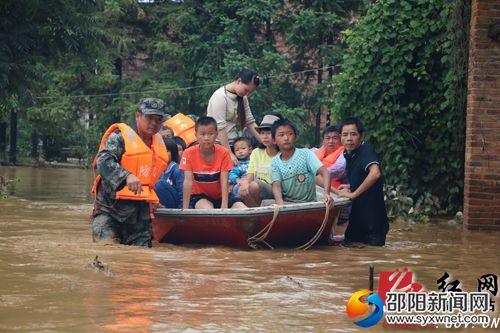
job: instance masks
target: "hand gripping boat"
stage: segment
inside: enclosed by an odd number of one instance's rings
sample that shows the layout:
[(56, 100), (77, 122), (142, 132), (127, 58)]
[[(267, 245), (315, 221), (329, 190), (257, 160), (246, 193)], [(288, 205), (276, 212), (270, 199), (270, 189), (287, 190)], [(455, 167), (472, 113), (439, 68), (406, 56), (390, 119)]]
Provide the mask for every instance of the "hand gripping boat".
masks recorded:
[(327, 210), (324, 202), (298, 203), (280, 206), (276, 205), (242, 209), (208, 209), (198, 210), (192, 209), (188, 210), (157, 208), (153, 222), (154, 240), (161, 243), (184, 244), (200, 244), (221, 245), (244, 249), (264, 247), (295, 247), (301, 249), (306, 249), (313, 245), (327, 244), (329, 235), (333, 226), (337, 223), (340, 209), (350, 204), (350, 199), (337, 197), (332, 194), (334, 201), (333, 209)]

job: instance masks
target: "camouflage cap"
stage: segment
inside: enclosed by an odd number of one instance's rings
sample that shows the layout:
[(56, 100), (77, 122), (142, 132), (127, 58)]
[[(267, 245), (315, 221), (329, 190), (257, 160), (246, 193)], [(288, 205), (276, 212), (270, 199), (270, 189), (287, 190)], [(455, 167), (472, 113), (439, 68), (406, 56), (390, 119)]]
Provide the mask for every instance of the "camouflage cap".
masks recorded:
[(164, 120), (166, 118), (165, 109), (165, 104), (163, 100), (156, 98), (144, 98), (140, 100), (139, 105), (140, 111), (144, 114), (160, 115), (161, 116), (162, 116)]

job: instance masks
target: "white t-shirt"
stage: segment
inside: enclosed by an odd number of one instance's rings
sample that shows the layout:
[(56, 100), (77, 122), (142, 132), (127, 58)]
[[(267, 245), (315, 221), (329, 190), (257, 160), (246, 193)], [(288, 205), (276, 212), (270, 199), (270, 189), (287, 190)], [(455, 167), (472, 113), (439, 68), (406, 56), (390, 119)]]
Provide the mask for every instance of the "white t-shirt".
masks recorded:
[[(238, 105), (237, 99), (237, 95), (226, 90), (224, 86), (216, 90), (210, 98), (207, 109), (207, 115), (214, 118), (217, 123), (218, 130), (226, 129), (228, 136), (229, 143), (231, 144), (239, 135), (237, 127), (239, 124), (237, 109)], [(243, 100), (246, 117), (245, 127), (246, 126), (256, 121), (252, 114), (247, 97), (244, 95)]]

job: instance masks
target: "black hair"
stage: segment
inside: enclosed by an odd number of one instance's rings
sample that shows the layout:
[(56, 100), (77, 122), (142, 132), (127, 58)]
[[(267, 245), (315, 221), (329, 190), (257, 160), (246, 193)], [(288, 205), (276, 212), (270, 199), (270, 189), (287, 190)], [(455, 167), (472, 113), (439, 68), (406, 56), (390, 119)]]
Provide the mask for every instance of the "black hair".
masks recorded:
[(181, 145), (182, 149), (185, 150), (186, 148), (186, 144), (184, 140), (180, 137), (178, 136), (174, 136), (172, 139), (175, 143)]
[(252, 147), (252, 144), (250, 138), (242, 136), (241, 137), (237, 137), (233, 142), (233, 148), (234, 146), (237, 142), (243, 141), (245, 142), (250, 146), (248, 147)]
[(193, 114), (187, 114), (186, 116), (191, 119), (195, 122), (196, 122), (199, 117), (197, 115)]
[[(265, 115), (271, 115), (275, 116), (279, 118), (277, 121), (284, 119), (284, 117), (281, 113), (275, 112), (270, 113)], [(258, 148), (264, 149), (267, 147), (264, 144), (260, 143), (259, 142)], [(272, 127), (268, 128), (269, 129), (265, 128), (257, 130), (259, 131), (259, 134), (261, 130), (268, 131), (272, 131)]]
[(247, 69), (241, 69), (239, 73), (235, 76), (234, 80), (242, 79), (240, 80), (245, 84), (253, 83), (256, 87), (258, 87), (260, 83), (260, 78), (257, 72), (253, 70)]
[(295, 135), (297, 136), (297, 131), (295, 126), (290, 120), (286, 119), (279, 119), (281, 120), (277, 120), (273, 125), (271, 130), (272, 132), (272, 138), (274, 139), (278, 128), (284, 126), (290, 126), (292, 129)]
[(340, 130), (338, 125), (332, 125), (325, 128), (322, 133), (322, 136), (325, 137), (325, 135), (329, 133), (336, 132), (340, 134)]
[(353, 117), (348, 117), (341, 122), (340, 127), (340, 132), (338, 133), (341, 133), (344, 126), (349, 125), (355, 125), (360, 135), (363, 135), (364, 131), (364, 126), (362, 122), (359, 118)]
[(165, 138), (164, 140), (167, 151), (171, 153), (171, 160), (177, 163), (179, 163), (179, 153), (178, 148), (176, 143), (173, 139)]
[(174, 134), (174, 130), (170, 127), (165, 125), (162, 125), (160, 129), (160, 130), (164, 131), (165, 130), (169, 130), (173, 133), (171, 134)]
[[(252, 70), (246, 69), (242, 69), (234, 78), (235, 81), (240, 79), (243, 84), (253, 83), (257, 88), (260, 83), (260, 79), (257, 72)], [(243, 96), (237, 95), (237, 113), (241, 132), (244, 130), (246, 123), (246, 115)]]
[(217, 130), (217, 124), (216, 120), (212, 117), (208, 116), (203, 116), (199, 118), (198, 119), (195, 124), (195, 131), (197, 131), (199, 127), (200, 126), (204, 126), (213, 125), (216, 130)]

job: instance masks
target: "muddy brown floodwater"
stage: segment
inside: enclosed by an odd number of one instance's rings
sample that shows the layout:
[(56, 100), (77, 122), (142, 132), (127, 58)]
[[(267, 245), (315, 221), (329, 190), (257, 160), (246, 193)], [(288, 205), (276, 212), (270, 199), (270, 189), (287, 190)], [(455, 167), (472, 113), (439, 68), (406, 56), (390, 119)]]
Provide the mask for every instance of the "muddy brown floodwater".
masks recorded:
[[(275, 250), (243, 251), (220, 247), (156, 245), (151, 249), (113, 245), (92, 244), (90, 217), (92, 206), (90, 191), (92, 178), (90, 171), (75, 169), (44, 169), (0, 167), (0, 174), (10, 179), (19, 178), (15, 194), (0, 202), (0, 332), (323, 332), (385, 332), (393, 330), (377, 325), (368, 329), (357, 327), (345, 312), (346, 303), (355, 291), (368, 287), (368, 266), (375, 265), (375, 288), (377, 288), (379, 272), (408, 268), (414, 273), (416, 280), (428, 290), (437, 290), (436, 280), (446, 272), (460, 281), (464, 291), (477, 291), (477, 278), (490, 272), (500, 277), (500, 233), (464, 232), (462, 225), (450, 225), (446, 222), (423, 225), (392, 224), (385, 248), (350, 248), (335, 246), (314, 248), (305, 252), (285, 249)], [(96, 256), (107, 266), (107, 270), (96, 270), (89, 265)], [(478, 327), (461, 331), (483, 331)]]

